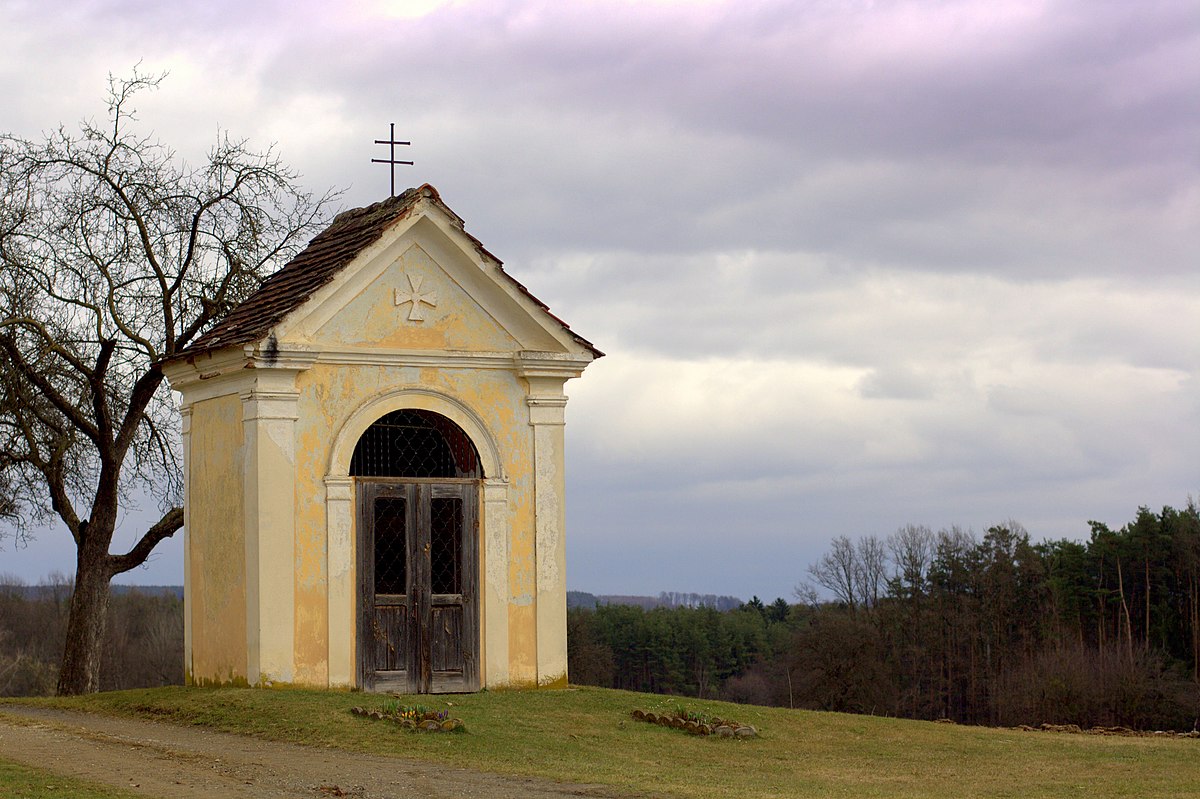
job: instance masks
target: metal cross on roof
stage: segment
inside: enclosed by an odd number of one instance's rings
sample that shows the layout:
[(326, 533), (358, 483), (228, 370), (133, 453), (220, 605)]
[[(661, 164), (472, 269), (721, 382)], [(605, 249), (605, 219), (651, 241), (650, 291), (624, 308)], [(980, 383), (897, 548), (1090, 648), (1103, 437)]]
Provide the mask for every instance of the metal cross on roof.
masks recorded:
[(390, 196), (396, 196), (395, 187), (395, 165), (413, 165), (414, 162), (410, 160), (395, 160), (395, 147), (398, 145), (408, 146), (412, 143), (408, 141), (396, 141), (394, 131), (394, 123), (390, 123), (390, 131), (388, 140), (375, 140), (374, 144), (384, 144), (389, 145), (390, 149), (389, 159), (371, 159), (372, 163), (385, 163), (391, 165), (391, 192)]

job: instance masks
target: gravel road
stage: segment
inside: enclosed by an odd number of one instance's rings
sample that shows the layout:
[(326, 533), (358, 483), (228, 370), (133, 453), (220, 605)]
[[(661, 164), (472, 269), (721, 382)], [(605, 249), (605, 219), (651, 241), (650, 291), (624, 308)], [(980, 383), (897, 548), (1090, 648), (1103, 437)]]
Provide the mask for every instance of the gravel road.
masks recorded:
[(628, 797), (607, 787), (511, 777), (417, 761), (268, 741), (157, 722), (118, 718), (28, 706), (0, 705), (0, 758), (125, 789), (161, 799), (214, 799), (326, 797), (354, 797), (362, 799), (393, 799), (478, 797), (482, 799), (559, 799), (563, 797)]

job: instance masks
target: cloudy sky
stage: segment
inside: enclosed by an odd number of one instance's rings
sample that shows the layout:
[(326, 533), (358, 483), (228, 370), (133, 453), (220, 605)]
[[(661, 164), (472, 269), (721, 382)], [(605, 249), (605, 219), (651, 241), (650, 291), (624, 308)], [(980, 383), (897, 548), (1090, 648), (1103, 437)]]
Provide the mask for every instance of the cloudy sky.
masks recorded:
[[(982, 529), (1012, 517), (1038, 538), (1086, 537), (1089, 518), (1123, 525), (1142, 506), (1183, 505), (1200, 487), (1200, 11), (1194, 0), (1020, 0), (789, 2), (774, 0), (691, 2), (464, 0), (297, 2), (119, 0), (54, 4), (0, 0), (0, 129), (26, 135), (101, 114), (107, 72), (170, 71), (165, 84), (138, 104), (144, 125), (197, 161), (220, 129), (278, 149), (314, 189), (343, 185), (347, 207), (386, 197), (387, 169), (369, 163), (390, 121), (413, 145), (403, 185), (434, 184), (477, 237), (558, 314), (609, 354), (568, 386), (569, 587), (601, 593), (697, 592), (787, 597), (834, 535), (888, 534), (907, 522)], [(74, 566), (66, 532), (51, 529), (26, 549), (0, 551), (0, 570), (30, 579)], [(173, 541), (126, 582), (181, 582), (182, 542)]]

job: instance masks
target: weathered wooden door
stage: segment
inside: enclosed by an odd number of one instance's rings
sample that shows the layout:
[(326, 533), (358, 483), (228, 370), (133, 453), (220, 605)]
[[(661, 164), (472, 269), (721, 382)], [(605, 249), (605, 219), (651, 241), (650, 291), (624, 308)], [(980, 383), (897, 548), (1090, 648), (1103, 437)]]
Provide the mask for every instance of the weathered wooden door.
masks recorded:
[(358, 486), (359, 684), (368, 690), (414, 693), (468, 692), (479, 688), (478, 648), (479, 632), (478, 573), (478, 494), (476, 481), (392, 480), (360, 480)]

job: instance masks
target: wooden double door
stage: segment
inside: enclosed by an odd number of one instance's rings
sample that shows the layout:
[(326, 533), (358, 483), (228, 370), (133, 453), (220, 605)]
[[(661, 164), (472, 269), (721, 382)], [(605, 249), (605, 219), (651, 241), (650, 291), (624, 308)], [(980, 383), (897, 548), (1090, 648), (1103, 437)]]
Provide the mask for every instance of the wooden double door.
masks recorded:
[(359, 684), (366, 690), (418, 693), (467, 692), (479, 689), (478, 480), (367, 479), (358, 481), (358, 596), (359, 601), (358, 654)]

